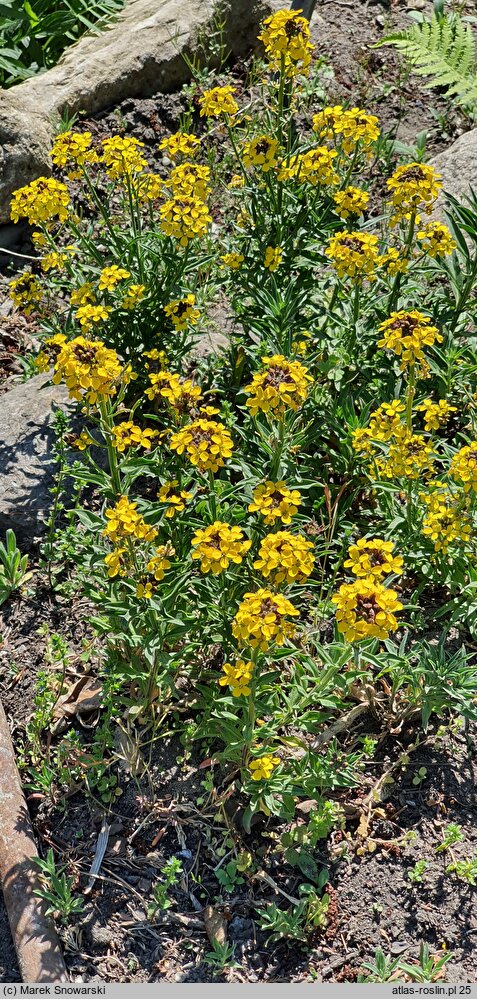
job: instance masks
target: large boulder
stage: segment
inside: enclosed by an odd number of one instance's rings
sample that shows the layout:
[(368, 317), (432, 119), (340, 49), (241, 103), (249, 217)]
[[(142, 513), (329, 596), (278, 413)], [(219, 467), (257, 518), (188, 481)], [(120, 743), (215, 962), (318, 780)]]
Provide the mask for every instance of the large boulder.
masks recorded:
[(195, 53), (206, 52), (208, 64), (213, 63), (213, 52), (207, 53), (208, 43), (217, 33), (217, 23), (224, 21), (223, 39), (226, 49), (237, 55), (245, 53), (255, 42), (260, 21), (270, 10), (269, 0), (126, 0), (126, 5), (118, 20), (104, 32), (86, 35), (67, 50), (57, 66), (2, 93), (0, 108), (0, 222), (8, 222), (12, 191), (51, 171), (49, 156), (54, 124), (65, 111), (70, 115), (80, 112), (93, 113), (120, 102), (128, 97), (149, 96), (158, 91), (167, 92), (179, 88), (191, 75), (186, 61)]
[(42, 533), (52, 502), (50, 490), (56, 469), (55, 459), (52, 453), (54, 413), (57, 407), (72, 412), (75, 405), (68, 400), (68, 392), (64, 385), (50, 385), (48, 376), (37, 375), (2, 395), (0, 402), (2, 413), (0, 436), (0, 537), (8, 528), (12, 528), (21, 544), (28, 545)]
[[(470, 194), (470, 188), (477, 192), (477, 129), (473, 129), (459, 137), (455, 142), (431, 161), (436, 170), (442, 175), (443, 183), (443, 190), (459, 200)], [(438, 214), (440, 215), (444, 206), (444, 200), (440, 196), (438, 204)]]

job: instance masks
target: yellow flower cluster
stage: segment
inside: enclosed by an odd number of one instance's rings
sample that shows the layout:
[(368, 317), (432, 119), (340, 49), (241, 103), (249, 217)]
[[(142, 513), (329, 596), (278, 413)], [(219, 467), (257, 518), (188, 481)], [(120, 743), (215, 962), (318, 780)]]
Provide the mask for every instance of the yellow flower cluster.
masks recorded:
[(451, 254), (457, 245), (450, 232), (447, 226), (439, 222), (430, 222), (417, 232), (417, 238), (421, 243), (421, 247), (423, 251), (433, 258), (440, 257)]
[(269, 17), (264, 20), (262, 30), (258, 37), (262, 41), (271, 69), (278, 70), (282, 67), (284, 74), (288, 77), (293, 77), (299, 74), (307, 75), (310, 63), (313, 46), (310, 41), (310, 30), (308, 21), (297, 12), (283, 9), (277, 11)]
[(75, 318), (80, 324), (84, 332), (88, 332), (93, 328), (94, 324), (102, 322), (107, 320), (109, 315), (112, 310), (111, 307), (86, 303), (78, 308), (75, 314)]
[(158, 435), (158, 431), (146, 428), (144, 430), (130, 421), (126, 421), (116, 425), (112, 428), (113, 442), (113, 446), (119, 453), (123, 453), (127, 448), (134, 447), (141, 447), (147, 450), (151, 449), (152, 439)]
[(257, 486), (253, 493), (253, 501), (248, 508), (249, 512), (258, 512), (262, 514), (265, 524), (273, 526), (278, 518), (284, 525), (289, 524), (298, 511), (298, 507), (301, 502), (301, 496), (298, 490), (290, 490), (282, 479), (275, 483), (268, 479), (264, 484)]
[(64, 252), (52, 251), (49, 253), (44, 255), (41, 260), (41, 265), (42, 271), (46, 273), (51, 270), (63, 270), (66, 263), (72, 254), (73, 248), (68, 247), (69, 252)]
[(266, 367), (265, 371), (254, 375), (251, 384), (245, 387), (244, 391), (251, 396), (246, 404), (254, 417), (260, 410), (277, 418), (282, 417), (288, 408), (296, 412), (306, 400), (308, 393), (308, 383), (314, 379), (308, 374), (308, 369), (296, 361), (291, 361), (280, 355), (275, 355), (261, 358)]
[(233, 697), (249, 696), (251, 692), (250, 684), (254, 666), (252, 662), (245, 662), (239, 658), (233, 667), (228, 661), (222, 667), (224, 675), (218, 681), (220, 686), (230, 686)]
[(373, 454), (372, 441), (379, 441), (386, 442), (398, 436), (404, 432), (401, 415), (405, 410), (405, 406), (397, 399), (390, 403), (384, 403), (375, 411), (370, 414), (370, 421), (367, 427), (354, 430), (352, 436), (353, 447), (358, 453)]
[(462, 483), (465, 492), (473, 491), (477, 491), (477, 441), (473, 441), (471, 444), (463, 447), (453, 456), (450, 467), (450, 474), (455, 481)]
[(458, 498), (452, 495), (448, 487), (440, 483), (438, 488), (428, 493), (421, 494), (420, 497), (427, 507), (423, 520), (422, 533), (431, 539), (434, 544), (435, 551), (447, 554), (449, 547), (454, 544), (466, 544), (470, 541), (471, 533), (471, 526)]
[(147, 162), (139, 150), (145, 145), (134, 137), (123, 137), (116, 135), (102, 140), (103, 150), (103, 161), (110, 179), (119, 179), (139, 173), (147, 167)]
[(106, 290), (112, 292), (118, 283), (130, 277), (131, 276), (129, 271), (116, 265), (112, 265), (106, 267), (101, 270), (98, 286), (99, 291), (102, 291)]
[(386, 459), (376, 459), (376, 466), (379, 474), (384, 478), (406, 478), (414, 480), (419, 479), (424, 473), (428, 473), (432, 469), (435, 456), (432, 447), (421, 435), (411, 434), (403, 428), (401, 434), (397, 436), (396, 442), (391, 445)]
[(444, 425), (447, 421), (451, 413), (457, 411), (456, 407), (451, 406), (446, 400), (442, 399), (436, 402), (429, 398), (425, 398), (423, 403), (415, 407), (417, 411), (423, 413), (425, 431), (429, 432), (433, 430), (438, 430), (440, 426)]
[(146, 566), (146, 573), (154, 579), (147, 579), (147, 575), (143, 576), (136, 586), (136, 597), (149, 600), (154, 596), (154, 582), (160, 582), (164, 577), (165, 573), (171, 566), (170, 556), (176, 554), (173, 548), (170, 544), (158, 546), (156, 549), (156, 553), (148, 562)]
[(144, 297), (146, 289), (146, 286), (142, 284), (130, 284), (126, 294), (121, 303), (123, 308), (128, 311), (132, 310), (141, 302)]
[(233, 446), (232, 440), (229, 432), (221, 422), (199, 419), (173, 433), (170, 439), (170, 447), (180, 455), (186, 453), (191, 463), (202, 472), (210, 470), (216, 472), (224, 465), (226, 460), (231, 457)]
[(181, 157), (193, 157), (196, 153), (200, 145), (200, 139), (192, 134), (184, 133), (179, 131), (163, 139), (159, 145), (159, 149), (167, 152), (173, 162)]
[(424, 347), (431, 346), (437, 342), (442, 342), (442, 338), (436, 327), (432, 325), (430, 319), (417, 310), (393, 312), (387, 320), (380, 324), (379, 329), (383, 334), (382, 338), (378, 341), (378, 346), (390, 350), (401, 358), (400, 366), (402, 370), (424, 360)]
[(60, 346), (55, 363), (55, 372), (52, 383), (57, 384), (64, 379), (71, 398), (80, 401), (84, 398), (93, 405), (99, 398), (111, 397), (116, 393), (119, 382), (126, 384), (131, 380), (132, 374), (130, 366), (123, 366), (114, 350), (108, 348), (100, 341), (90, 341), (82, 335), (58, 345), (58, 337), (47, 340), (46, 343)]
[(375, 143), (379, 137), (378, 118), (359, 108), (344, 109), (341, 105), (326, 107), (321, 111), (313, 116), (313, 130), (319, 135), (322, 140), (335, 140), (339, 138), (343, 152), (347, 155), (353, 153), (358, 144), (367, 149)]
[(336, 207), (337, 214), (344, 219), (348, 218), (351, 215), (360, 216), (365, 210), (369, 200), (369, 194), (365, 191), (354, 186), (349, 186), (344, 189), (335, 193), (333, 197)]
[(319, 146), (302, 154), (297, 157), (296, 163), (292, 160), (290, 164), (290, 169), (295, 170), (295, 174), (301, 183), (308, 183), (314, 186), (321, 185), (333, 185), (339, 182), (338, 174), (334, 171), (333, 161), (337, 154), (335, 150), (330, 150), (323, 146)]
[(149, 379), (152, 385), (144, 392), (151, 401), (157, 398), (163, 399), (175, 410), (180, 413), (191, 410), (200, 398), (202, 394), (199, 386), (194, 386), (190, 379), (181, 381), (180, 376), (166, 371), (150, 372)]
[(206, 234), (208, 226), (212, 221), (206, 204), (197, 197), (181, 195), (169, 199), (160, 207), (161, 227), (164, 232), (178, 240), (181, 246), (186, 247), (191, 240), (202, 237)]
[(374, 272), (380, 260), (379, 255), (378, 238), (371, 233), (342, 231), (333, 236), (329, 241), (329, 245), (325, 252), (332, 262), (334, 268), (340, 278), (347, 276), (359, 280), (366, 276), (371, 280), (374, 278)]
[(251, 140), (244, 145), (243, 154), (243, 162), (245, 167), (257, 166), (261, 168), (264, 172), (268, 172), (271, 168), (275, 166), (277, 161), (276, 156), (279, 142), (275, 139), (265, 135), (262, 135)]
[(210, 182), (210, 171), (209, 167), (188, 162), (185, 162), (173, 168), (169, 177), (165, 182), (164, 186), (169, 189), (174, 197), (192, 197), (205, 201), (210, 193), (209, 180)]
[(404, 607), (398, 599), (396, 591), (386, 587), (371, 577), (358, 578), (355, 582), (342, 584), (332, 599), (337, 608), (336, 615), (338, 630), (347, 642), (355, 642), (368, 638), (387, 639), (390, 632), (397, 630), (398, 622), (394, 614)]
[(255, 759), (250, 762), (249, 768), (253, 781), (267, 780), (271, 777), (273, 770), (280, 764), (280, 759), (270, 754), (264, 754), (264, 755)]
[(9, 288), (10, 296), (16, 306), (22, 309), (25, 315), (30, 315), (41, 300), (43, 295), (42, 285), (36, 276), (30, 271), (24, 271), (16, 278), (9, 282)]
[(40, 177), (29, 184), (15, 191), (12, 198), (11, 207), (11, 218), (13, 222), (17, 222), (24, 217), (28, 219), (29, 224), (45, 223), (56, 218), (61, 222), (65, 221), (68, 216), (70, 200), (68, 190), (65, 184), (52, 178)]
[(295, 630), (293, 622), (287, 621), (286, 617), (299, 617), (299, 612), (288, 599), (265, 588), (260, 588), (255, 593), (249, 592), (245, 594), (235, 616), (232, 627), (232, 633), (241, 645), (246, 645), (266, 651), (269, 645), (273, 642), (278, 645), (283, 645), (289, 637), (293, 635)]
[(305, 581), (312, 572), (314, 564), (313, 544), (300, 535), (294, 535), (287, 531), (279, 531), (265, 536), (261, 542), (257, 559), (253, 564), (256, 569), (276, 586), (283, 582), (291, 584)]
[(268, 246), (266, 249), (264, 259), (264, 267), (273, 272), (277, 270), (282, 260), (282, 249), (279, 247), (274, 247)]
[(132, 539), (148, 541), (153, 541), (157, 534), (157, 530), (146, 523), (142, 516), (137, 511), (137, 503), (131, 503), (126, 496), (121, 496), (114, 507), (105, 509), (105, 516), (108, 522), (102, 533), (110, 540), (115, 543), (124, 539)]
[(204, 573), (211, 572), (216, 575), (227, 569), (230, 563), (240, 564), (251, 546), (251, 541), (244, 539), (243, 533), (239, 527), (229, 525), (220, 521), (215, 521), (211, 525), (197, 530), (192, 539), (191, 543), (193, 547), (192, 559), (201, 561), (200, 569)]
[(186, 329), (188, 324), (195, 325), (200, 315), (200, 311), (195, 308), (195, 296), (191, 293), (183, 298), (174, 300), (164, 307), (164, 312), (168, 318), (170, 318), (174, 326), (177, 331), (182, 331)]
[(354, 575), (360, 578), (371, 578), (378, 580), (392, 573), (400, 573), (403, 566), (403, 557), (393, 555), (394, 546), (392, 542), (376, 538), (369, 539), (361, 538), (348, 549), (348, 558), (344, 563), (345, 568), (349, 568)]
[(179, 484), (177, 479), (163, 484), (158, 492), (157, 497), (159, 502), (167, 504), (166, 518), (171, 519), (178, 513), (182, 512), (185, 508), (186, 502), (192, 497), (192, 493), (182, 490), (175, 492)]
[[(53, 163), (60, 168), (65, 168), (71, 163), (81, 167), (87, 164), (97, 163), (99, 158), (96, 152), (91, 148), (92, 136), (92, 132), (76, 133), (69, 130), (59, 134), (56, 138), (50, 155)], [(70, 180), (81, 176), (81, 171), (72, 171), (68, 175)]]
[(442, 179), (432, 166), (417, 162), (406, 165), (399, 166), (386, 183), (391, 195), (390, 207), (394, 213), (390, 221), (391, 226), (403, 220), (408, 220), (414, 215), (419, 222), (418, 208), (422, 208), (429, 214), (442, 186)]
[(87, 282), (71, 292), (70, 301), (72, 306), (82, 305), (94, 300), (93, 283)]
[(222, 260), (225, 267), (228, 267), (232, 270), (238, 270), (245, 259), (243, 255), (239, 253), (235, 252), (231, 252), (221, 256), (220, 259)]
[(219, 117), (223, 115), (235, 115), (238, 110), (238, 105), (233, 96), (237, 91), (231, 86), (219, 86), (205, 91), (203, 95), (199, 98), (200, 112), (200, 116), (213, 117)]
[(406, 249), (403, 247), (400, 251), (395, 247), (389, 247), (380, 259), (380, 263), (387, 275), (394, 276), (399, 273), (405, 273), (409, 266), (409, 258)]

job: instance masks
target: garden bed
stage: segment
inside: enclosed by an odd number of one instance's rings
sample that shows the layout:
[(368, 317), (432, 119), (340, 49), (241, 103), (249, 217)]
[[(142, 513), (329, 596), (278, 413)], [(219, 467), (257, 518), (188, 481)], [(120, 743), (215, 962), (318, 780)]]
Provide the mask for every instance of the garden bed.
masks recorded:
[[(247, 816), (251, 780), (239, 785), (240, 761), (225, 753), (207, 730), (196, 731), (197, 711), (214, 712), (203, 689), (223, 690), (216, 684), (232, 639), (225, 626), (224, 652), (213, 625), (187, 655), (197, 666), (197, 677), (182, 664), (174, 678), (174, 695), (162, 710), (159, 690), (147, 689), (149, 712), (140, 710), (141, 682), (118, 674), (116, 703), (105, 662), (105, 638), (92, 632), (91, 617), (97, 613), (74, 569), (85, 555), (70, 521), (62, 519), (61, 550), (30, 550), (33, 579), (3, 605), (0, 693), (12, 727), (31, 815), (43, 855), (52, 848), (58, 868), (66, 868), (72, 895), (83, 900), (83, 911), (56, 917), (71, 979), (129, 982), (354, 982), (358, 980), (472, 981), (475, 965), (475, 871), (466, 877), (448, 870), (452, 863), (472, 862), (477, 846), (475, 826), (475, 749), (451, 698), (426, 719), (408, 660), (416, 707), (400, 710), (400, 696), (392, 695), (388, 674), (379, 672), (376, 649), (367, 646), (363, 659), (349, 651), (329, 688), (303, 698), (303, 720), (290, 709), (276, 739), (279, 765), (297, 767), (302, 756), (322, 753), (333, 779), (324, 785), (331, 822), (325, 832), (312, 838), (310, 817), (323, 797), (308, 775), (309, 794), (295, 797), (296, 814), (287, 816), (265, 802)], [(332, 68), (313, 77), (315, 93), (308, 94), (308, 120), (326, 104), (355, 103), (378, 115), (384, 132), (413, 148), (394, 147), (363, 168), (370, 185), (369, 221), (379, 219), (385, 181), (399, 160), (414, 159), (416, 134), (428, 129), (427, 156), (444, 149), (471, 122), (440, 96), (416, 88), (391, 49), (369, 49), (385, 30), (407, 25), (404, 6), (341, 2), (324, 3), (318, 22), (311, 37)], [(91, 132), (96, 149), (112, 132), (142, 141), (149, 169), (164, 177), (172, 165), (156, 147), (177, 127), (191, 97), (195, 130), (202, 135), (207, 131), (198, 113), (204, 86), (195, 93), (123, 101), (120, 107), (78, 122), (78, 132)], [(334, 648), (334, 607), (322, 598), (330, 573), (343, 574), (341, 555), (330, 539), (325, 555), (320, 548), (324, 512), (321, 495), (303, 522), (305, 537), (318, 545), (322, 591), (303, 588), (299, 619), (300, 643), (270, 657), (274, 683), (293, 683), (295, 652), (325, 670), (320, 651)], [(440, 630), (432, 620), (449, 598), (446, 580), (432, 578), (420, 606), (414, 596), (427, 572), (421, 548), (413, 564), (417, 527), (399, 521), (399, 511), (412, 503), (404, 488), (397, 495), (395, 512), (406, 561), (403, 577), (395, 583), (429, 659), (437, 653)], [(348, 480), (337, 434), (344, 407), (321, 442), (313, 475), (327, 477), (327, 498), (343, 504), (343, 537), (354, 540), (365, 511), (379, 524), (374, 491), (366, 485), (366, 470), (354, 471), (359, 488), (348, 503)], [(185, 355), (188, 374), (206, 385), (213, 407), (220, 403), (243, 360), (232, 333), (235, 362)], [(465, 642), (467, 658), (455, 667), (455, 675), (476, 663), (475, 631), (471, 617), (448, 628), (444, 652), (448, 664)], [(1, 372), (11, 386), (13, 343), (22, 354), (27, 323), (37, 333), (36, 319), (21, 319), (15, 311), (6, 318)], [(101, 478), (87, 484), (82, 527), (100, 539)], [(0, 907), (0, 981), (16, 981), (18, 975)], [(435, 444), (449, 449), (468, 428), (459, 411)], [(151, 479), (128, 466), (142, 510), (153, 498)], [(226, 223), (230, 195), (212, 200), (214, 239)], [(247, 66), (238, 64), (219, 83), (231, 83), (244, 100)], [(89, 875), (101, 833), (110, 835), (97, 877)], [(305, 884), (316, 905), (304, 921), (297, 916)], [(246, 371), (251, 378), (259, 336), (253, 326)], [(239, 466), (233, 466), (231, 495), (222, 490), (218, 501), (225, 504), (240, 487)], [(464, 338), (476, 335), (471, 290)], [(403, 378), (387, 359), (386, 377), (403, 391)], [(267, 731), (274, 711), (264, 706), (255, 728)], [(229, 323), (234, 290), (229, 285), (221, 315)], [(324, 355), (312, 358), (329, 393)], [(236, 437), (245, 431), (246, 406), (236, 414)], [(200, 604), (202, 579), (198, 570), (189, 582)], [(386, 954), (387, 967), (372, 969), (378, 947)], [(385, 385), (384, 367), (374, 368), (376, 391)], [(407, 635), (402, 626), (392, 632), (396, 650)], [(330, 281), (332, 265), (322, 260), (320, 280)], [(168, 655), (181, 649), (181, 637), (165, 646)], [(208, 482), (200, 480), (197, 495), (203, 504)], [(211, 605), (221, 605), (220, 590), (210, 590)], [(225, 143), (220, 133), (210, 140), (216, 152)], [(302, 475), (300, 456), (287, 474)], [(223, 725), (239, 710), (231, 700)], [(56, 290), (59, 311), (65, 305), (64, 289)], [(47, 563), (56, 575), (54, 589), (48, 582)], [(467, 691), (466, 711), (472, 717), (472, 692)], [(210, 329), (217, 297), (203, 328)], [(350, 356), (344, 359), (344, 379), (349, 373)], [(383, 400), (369, 397), (368, 411)], [(304, 473), (304, 491), (314, 487)], [(458, 384), (459, 404), (467, 388)], [(396, 532), (389, 518), (386, 537)], [(134, 652), (140, 674), (141, 650)], [(236, 411), (232, 395), (227, 416)], [(101, 709), (103, 693), (109, 716)]]

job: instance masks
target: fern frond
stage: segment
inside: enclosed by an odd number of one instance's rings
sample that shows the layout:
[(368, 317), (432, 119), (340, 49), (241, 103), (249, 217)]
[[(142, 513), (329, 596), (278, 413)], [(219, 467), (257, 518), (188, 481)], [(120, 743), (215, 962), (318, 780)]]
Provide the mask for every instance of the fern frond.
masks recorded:
[(380, 41), (377, 46), (391, 45), (401, 52), (407, 60), (413, 73), (422, 77), (430, 77), (424, 86), (426, 89), (443, 88), (447, 96), (455, 98), (459, 103), (467, 105), (477, 104), (477, 62), (475, 41), (470, 24), (464, 22), (459, 15), (454, 14), (436, 17), (435, 13), (431, 18), (414, 24), (406, 31), (389, 35)]

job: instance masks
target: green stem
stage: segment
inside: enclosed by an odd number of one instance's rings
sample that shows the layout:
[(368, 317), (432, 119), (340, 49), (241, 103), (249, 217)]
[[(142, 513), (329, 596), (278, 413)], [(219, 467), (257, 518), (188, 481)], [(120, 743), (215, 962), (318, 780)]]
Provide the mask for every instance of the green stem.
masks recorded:
[(454, 319), (449, 328), (449, 333), (452, 334), (455, 330), (462, 312), (475, 283), (475, 279), (477, 275), (477, 253), (472, 265), (471, 271), (465, 283), (461, 293), (456, 303), (454, 314)]
[(121, 481), (116, 451), (112, 442), (112, 432), (113, 422), (110, 404), (108, 399), (100, 398), (99, 407), (101, 418), (100, 425), (101, 431), (105, 439), (107, 448), (109, 467), (112, 483), (114, 493), (119, 497), (122, 491), (121, 486)]
[(412, 432), (412, 410), (415, 393), (416, 375), (415, 366), (414, 364), (410, 366), (407, 392), (406, 407), (406, 425), (410, 435)]
[(271, 465), (270, 472), (270, 478), (273, 482), (278, 474), (281, 459), (284, 447), (285, 424), (282, 416), (279, 422), (277, 446)]
[[(395, 309), (398, 299), (403, 276), (403, 274), (400, 270), (395, 276), (389, 300), (388, 311), (390, 313)], [(416, 215), (414, 212), (411, 217), (408, 234), (403, 253), (404, 258), (410, 259), (410, 252), (414, 235), (416, 220)]]
[(211, 516), (214, 523), (217, 519), (217, 504), (215, 488), (215, 482), (213, 473), (211, 469), (208, 470), (209, 492), (209, 500)]

